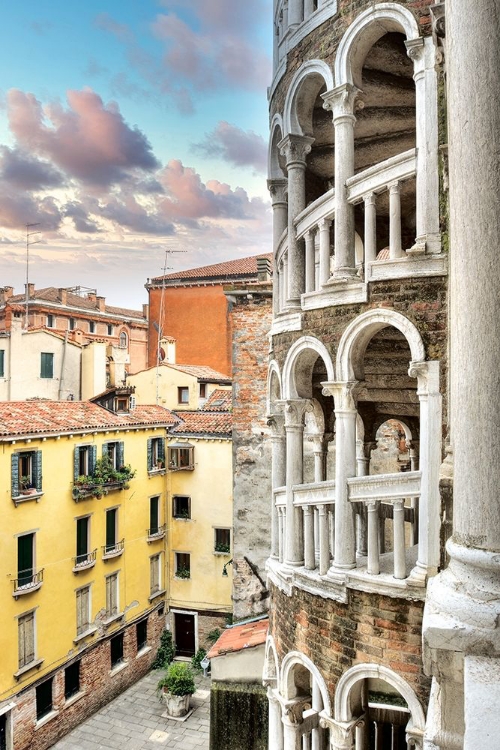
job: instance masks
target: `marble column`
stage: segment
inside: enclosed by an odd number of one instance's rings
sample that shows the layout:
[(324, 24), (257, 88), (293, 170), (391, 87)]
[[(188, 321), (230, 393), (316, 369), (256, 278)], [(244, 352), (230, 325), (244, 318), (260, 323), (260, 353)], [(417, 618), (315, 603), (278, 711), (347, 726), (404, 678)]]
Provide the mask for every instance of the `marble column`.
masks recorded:
[(315, 291), (315, 234), (314, 230), (309, 230), (305, 236), (305, 247), (306, 263), (305, 276), (306, 280), (305, 285), (305, 292), (310, 293)]
[(300, 307), (301, 294), (305, 291), (305, 272), (304, 241), (297, 239), (294, 221), (299, 214), (306, 208), (305, 181), (306, 160), (315, 139), (305, 136), (289, 134), (278, 145), (282, 154), (285, 158), (288, 177), (288, 294), (287, 307)]
[(330, 235), (331, 221), (327, 219), (322, 219), (319, 223), (319, 252), (320, 274), (320, 288), (330, 279)]
[(288, 22), (289, 26), (295, 26), (301, 24), (303, 20), (304, 12), (304, 0), (289, 0), (288, 9)]
[(277, 258), (277, 252), (280, 239), (287, 227), (288, 217), (288, 210), (286, 197), (287, 187), (287, 179), (270, 179), (267, 183), (271, 198), (273, 213), (273, 253), (274, 261), (273, 282), (273, 312), (275, 316), (280, 311), (279, 286), (279, 276), (277, 270), (278, 265)]
[(396, 259), (403, 256), (402, 243), (401, 208), (400, 183), (397, 180), (389, 185), (389, 251), (390, 259)]
[(303, 566), (304, 560), (303, 521), (301, 508), (294, 506), (293, 487), (303, 483), (303, 455), (304, 411), (308, 404), (304, 399), (287, 400), (285, 408), (286, 458), (286, 529), (285, 564), (291, 567)]
[(267, 692), (269, 707), (268, 743), (269, 750), (283, 750), (283, 726), (281, 718), (281, 706), (278, 698), (274, 690), (268, 685)]
[(369, 280), (369, 264), (375, 261), (377, 253), (376, 232), (376, 197), (374, 193), (370, 192), (364, 196), (364, 227), (365, 231), (364, 246), (365, 279)]
[[(268, 424), (271, 429), (272, 459), (272, 490), (285, 486), (286, 480), (286, 461), (284, 423), (284, 416), (275, 414), (268, 419)], [(278, 558), (279, 554), (279, 528), (278, 515), (273, 494), (272, 498), (271, 519), (271, 557)]]

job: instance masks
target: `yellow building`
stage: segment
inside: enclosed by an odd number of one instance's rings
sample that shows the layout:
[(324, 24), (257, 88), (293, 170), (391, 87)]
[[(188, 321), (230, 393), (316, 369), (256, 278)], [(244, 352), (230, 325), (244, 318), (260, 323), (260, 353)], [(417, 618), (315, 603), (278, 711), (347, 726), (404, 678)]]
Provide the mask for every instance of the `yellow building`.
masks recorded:
[(0, 612), (0, 719), (7, 750), (49, 747), (56, 739), (149, 670), (165, 622), (166, 554), (166, 485), (166, 433), (177, 420), (168, 410), (157, 406), (138, 406), (129, 412), (129, 395), (117, 394), (111, 411), (95, 403), (37, 401), (0, 403), (0, 490), (2, 501), (0, 532), (0, 579), (2, 606)]

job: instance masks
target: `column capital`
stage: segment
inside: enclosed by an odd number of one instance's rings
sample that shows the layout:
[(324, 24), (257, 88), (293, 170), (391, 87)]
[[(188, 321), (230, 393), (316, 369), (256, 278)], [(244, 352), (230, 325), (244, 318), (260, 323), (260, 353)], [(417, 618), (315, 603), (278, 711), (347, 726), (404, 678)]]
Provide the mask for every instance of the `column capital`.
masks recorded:
[(435, 361), (410, 362), (408, 373), (410, 377), (415, 377), (418, 381), (418, 387), (417, 394), (420, 396), (439, 394), (439, 361)]
[(320, 231), (323, 231), (328, 230), (329, 232), (332, 223), (332, 219), (327, 218), (323, 218), (318, 221), (317, 227), (318, 226)]
[(388, 184), (389, 192), (391, 194), (395, 194), (400, 192), (401, 186), (401, 182), (398, 180), (394, 180), (394, 181)]
[(296, 426), (304, 427), (303, 420), (304, 413), (310, 408), (310, 402), (306, 399), (288, 399), (283, 403), (285, 404), (284, 408), (285, 428)]
[(369, 192), (364, 195), (363, 198), (365, 206), (368, 205), (376, 205), (376, 194), (373, 192)]
[(271, 434), (273, 438), (280, 438), (280, 439), (284, 437), (284, 425), (285, 419), (283, 414), (272, 414), (267, 416), (267, 424), (271, 430)]
[(326, 396), (333, 396), (335, 403), (335, 413), (343, 411), (356, 411), (356, 400), (359, 381), (326, 381), (321, 383), (323, 389), (322, 393)]
[(295, 134), (289, 134), (282, 139), (278, 144), (281, 155), (285, 157), (287, 169), (294, 166), (305, 167), (306, 163), (306, 157), (310, 152), (315, 139), (311, 137)]
[(267, 186), (271, 196), (271, 202), (273, 207), (280, 204), (285, 206), (287, 202), (288, 179), (284, 178), (278, 179), (269, 179), (267, 182)]
[(332, 112), (334, 124), (343, 120), (355, 122), (355, 111), (363, 109), (364, 103), (360, 98), (363, 92), (352, 84), (347, 83), (339, 86), (321, 95), (324, 102), (322, 108)]
[(356, 719), (346, 722), (340, 722), (335, 720), (322, 711), (320, 714), (320, 726), (330, 731), (330, 750), (353, 750), (353, 730), (358, 722)]

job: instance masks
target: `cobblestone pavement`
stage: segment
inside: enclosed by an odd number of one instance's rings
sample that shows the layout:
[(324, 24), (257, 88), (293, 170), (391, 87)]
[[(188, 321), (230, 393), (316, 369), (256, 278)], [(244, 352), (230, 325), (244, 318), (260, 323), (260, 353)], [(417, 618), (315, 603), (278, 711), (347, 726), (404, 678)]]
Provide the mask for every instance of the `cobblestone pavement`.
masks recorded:
[(185, 722), (166, 719), (165, 706), (158, 699), (155, 693), (156, 684), (159, 678), (159, 672), (151, 672), (67, 735), (53, 746), (54, 750), (209, 750), (209, 724), (210, 678), (196, 677), (197, 691), (192, 697), (191, 704), (193, 712)]

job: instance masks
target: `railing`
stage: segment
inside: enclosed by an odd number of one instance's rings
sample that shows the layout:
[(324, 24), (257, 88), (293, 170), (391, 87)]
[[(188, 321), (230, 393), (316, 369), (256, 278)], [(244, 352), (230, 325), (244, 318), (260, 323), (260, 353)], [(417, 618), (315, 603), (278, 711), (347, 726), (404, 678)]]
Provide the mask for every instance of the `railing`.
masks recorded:
[(81, 555), (77, 555), (77, 556), (73, 558), (73, 572), (78, 572), (82, 570), (88, 569), (94, 566), (96, 562), (97, 548), (92, 551)]
[(106, 545), (102, 546), (102, 559), (104, 560), (109, 559), (120, 556), (124, 550), (124, 544), (125, 540), (123, 538), (121, 541), (117, 542), (112, 545)]
[(147, 540), (152, 541), (164, 538), (166, 531), (166, 524), (150, 528), (146, 530), (147, 536)]
[(12, 581), (13, 585), (13, 595), (16, 599), (19, 596), (33, 592), (39, 589), (43, 582), (43, 575), (44, 569), (40, 569), (39, 571), (35, 572), (32, 570), (21, 571), (22, 575)]
[(72, 493), (75, 502), (91, 497), (99, 498), (107, 494), (112, 491), (121, 490), (128, 484), (129, 479), (125, 479), (121, 480), (117, 480), (104, 483), (91, 482), (79, 483), (78, 482), (74, 483)]

